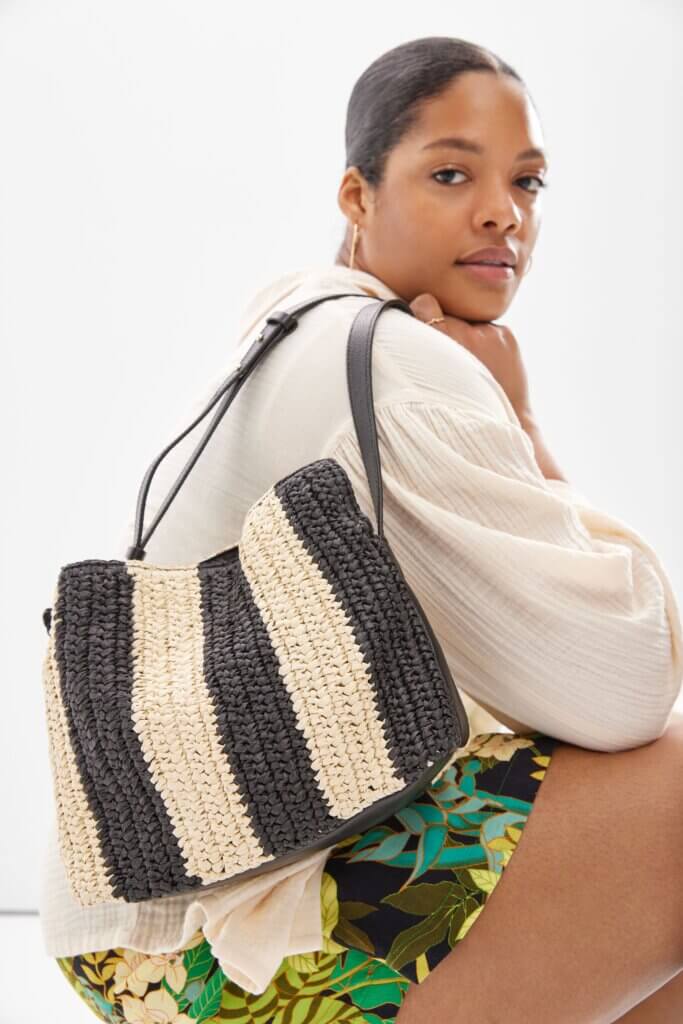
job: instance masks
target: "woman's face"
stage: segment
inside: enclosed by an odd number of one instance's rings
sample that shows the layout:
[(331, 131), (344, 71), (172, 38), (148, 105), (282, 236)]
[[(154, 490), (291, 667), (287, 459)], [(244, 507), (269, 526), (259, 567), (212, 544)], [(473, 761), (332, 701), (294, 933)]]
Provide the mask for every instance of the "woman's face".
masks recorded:
[[(384, 178), (378, 190), (369, 186), (356, 167), (346, 169), (337, 200), (351, 224), (358, 222), (360, 231), (353, 265), (376, 276), (408, 302), (426, 291), (435, 296), (445, 313), (471, 321), (492, 321), (500, 317), (513, 299), (529, 261), (540, 228), (542, 181), (548, 166), (543, 156), (524, 151), (543, 148), (540, 123), (522, 85), (508, 76), (468, 71), (437, 97), (425, 102), (417, 123), (389, 154)], [(515, 268), (487, 278), (456, 262), (479, 248), (508, 246), (517, 256)], [(445, 137), (457, 138), (461, 144), (436, 142)], [(478, 148), (463, 147), (463, 139)]]

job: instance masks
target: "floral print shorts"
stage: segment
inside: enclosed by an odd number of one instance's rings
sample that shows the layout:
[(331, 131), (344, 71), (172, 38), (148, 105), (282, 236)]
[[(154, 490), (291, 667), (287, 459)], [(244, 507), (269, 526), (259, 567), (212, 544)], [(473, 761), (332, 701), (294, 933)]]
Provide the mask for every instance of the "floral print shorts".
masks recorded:
[(114, 1024), (192, 1024), (226, 1021), (236, 1024), (328, 1024), (378, 1024), (394, 1021), (410, 982), (419, 983), (462, 940), (477, 920), (517, 846), (558, 740), (541, 733), (481, 733), (463, 756), (453, 759), (422, 794), (386, 820), (333, 846), (324, 868), (321, 897), (324, 950), (285, 957), (264, 993), (252, 994), (234, 983), (221, 969), (200, 929), (182, 949), (162, 954), (147, 954), (120, 947), (56, 960), (68, 981), (100, 1020)]

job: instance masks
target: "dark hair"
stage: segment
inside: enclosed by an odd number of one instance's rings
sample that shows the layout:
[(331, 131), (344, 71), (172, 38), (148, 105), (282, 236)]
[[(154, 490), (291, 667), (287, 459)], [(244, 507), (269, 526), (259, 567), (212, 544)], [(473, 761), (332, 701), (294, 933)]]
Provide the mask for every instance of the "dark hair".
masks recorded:
[(346, 167), (357, 166), (369, 184), (378, 187), (381, 183), (389, 153), (418, 119), (422, 102), (441, 93), (464, 72), (475, 71), (509, 75), (524, 85), (521, 77), (513, 68), (487, 49), (461, 39), (443, 36), (433, 36), (416, 39), (399, 45), (384, 53), (366, 68), (353, 87), (347, 107), (345, 134), (346, 154)]

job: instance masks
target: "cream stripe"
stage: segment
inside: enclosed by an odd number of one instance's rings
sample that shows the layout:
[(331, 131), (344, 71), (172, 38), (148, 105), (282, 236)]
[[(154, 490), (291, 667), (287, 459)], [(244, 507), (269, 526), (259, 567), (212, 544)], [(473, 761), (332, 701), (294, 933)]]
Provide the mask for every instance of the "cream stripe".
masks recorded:
[(58, 589), (55, 589), (52, 605), (53, 614), (42, 671), (48, 738), (48, 748), (52, 774), (60, 853), (69, 885), (75, 899), (84, 906), (90, 906), (103, 902), (125, 902), (120, 898), (114, 898), (99, 840), (96, 817), (91, 810), (81, 780), (76, 758), (69, 736), (68, 723), (59, 688), (59, 669), (55, 653), (55, 640), (58, 618), (54, 611), (57, 606)]
[(273, 488), (269, 489), (248, 511), (239, 543), (240, 561), (272, 643), (284, 681), (311, 754), (311, 761), (319, 785), (334, 815), (345, 820), (382, 797), (400, 791), (408, 784), (395, 772), (386, 743), (369, 671), (353, 633), (352, 623), (336, 597), (331, 586), (293, 528)]
[(178, 568), (160, 567), (129, 560), (126, 567), (133, 580), (133, 667), (132, 716), (151, 779), (162, 797), (178, 840), (188, 875), (198, 875), (207, 884), (274, 859), (265, 854), (253, 830), (221, 741), (211, 697), (204, 680), (200, 579), (195, 567)]

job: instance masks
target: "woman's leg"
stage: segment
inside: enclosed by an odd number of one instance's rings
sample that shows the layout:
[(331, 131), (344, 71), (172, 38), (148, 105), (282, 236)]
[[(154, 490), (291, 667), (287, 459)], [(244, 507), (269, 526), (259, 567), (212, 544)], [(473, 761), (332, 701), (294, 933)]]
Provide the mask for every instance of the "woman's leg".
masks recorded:
[(618, 1018), (617, 1024), (680, 1024), (683, 1020), (683, 969), (675, 977), (654, 992), (622, 1017)]
[(527, 1024), (532, 1019), (554, 1024), (610, 1024), (675, 976), (683, 965), (683, 716), (675, 715), (661, 738), (644, 746), (613, 754), (558, 743), (516, 851), (470, 933), (436, 966), (422, 983), (410, 985), (395, 1024), (470, 1024)]

